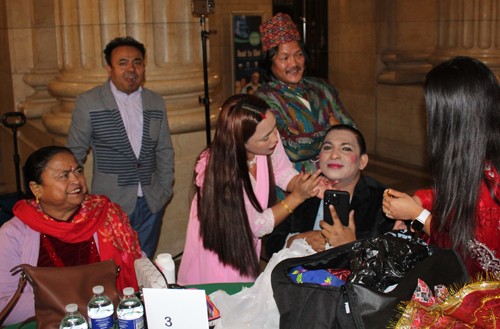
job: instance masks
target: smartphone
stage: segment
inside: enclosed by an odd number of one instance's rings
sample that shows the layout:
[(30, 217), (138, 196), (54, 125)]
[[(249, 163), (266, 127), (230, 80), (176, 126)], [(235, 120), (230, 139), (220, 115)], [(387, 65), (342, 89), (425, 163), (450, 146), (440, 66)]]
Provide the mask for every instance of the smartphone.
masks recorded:
[(350, 200), (350, 196), (349, 192), (345, 191), (330, 190), (326, 190), (324, 194), (324, 221), (333, 226), (333, 219), (330, 212), (329, 205), (333, 205), (339, 218), (341, 222), (344, 226), (348, 226), (349, 224)]

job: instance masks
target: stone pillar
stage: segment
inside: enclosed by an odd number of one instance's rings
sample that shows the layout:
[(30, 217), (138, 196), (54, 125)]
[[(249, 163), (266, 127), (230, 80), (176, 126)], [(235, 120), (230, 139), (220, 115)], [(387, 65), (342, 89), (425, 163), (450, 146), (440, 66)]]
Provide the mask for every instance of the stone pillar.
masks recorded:
[[(130, 35), (146, 45), (146, 81), (144, 86), (162, 95), (165, 98), (170, 127), (173, 134), (200, 130), (204, 129), (204, 106), (199, 104), (198, 97), (203, 95), (203, 75), (200, 27), (197, 18), (191, 15), (189, 0), (166, 1), (162, 0), (101, 0), (97, 1), (79, 0), (55, 0), (60, 71), (56, 79), (49, 82), (48, 91), (59, 100), (59, 104), (43, 116), (43, 124), (49, 131), (64, 135), (68, 133), (75, 99), (81, 93), (103, 83), (107, 79), (106, 64), (102, 51), (107, 43), (115, 37)], [(211, 90), (219, 84), (220, 77), (209, 70), (209, 84)], [(211, 112), (213, 121), (217, 114), (216, 110)], [(212, 100), (218, 105), (219, 100)]]
[(35, 89), (35, 92), (18, 105), (19, 110), (23, 112), (28, 119), (32, 119), (39, 118), (52, 107), (57, 104), (57, 100), (48, 93), (47, 86), (48, 82), (56, 77), (58, 72), (58, 67), (57, 56), (53, 56), (53, 52), (56, 47), (56, 40), (54, 10), (54, 0), (30, 0), (29, 11), (31, 22), (31, 39), (33, 58), (33, 67), (30, 73), (24, 75), (23, 79), (25, 83)]
[(438, 0), (438, 13), (437, 44), (434, 52), (429, 60), (434, 66), (455, 56), (468, 56), (476, 58), (486, 63), (493, 71), (500, 72), (500, 26), (499, 22), (500, 10), (499, 2), (491, 0)]
[(386, 33), (386, 42), (385, 49), (381, 54), (381, 59), (386, 66), (377, 79), (379, 83), (396, 85), (421, 83), (425, 75), (431, 68), (428, 59), (434, 49), (435, 41), (435, 30), (434, 26), (435, 16), (434, 4), (425, 6), (431, 10), (422, 10), (423, 4), (418, 1), (409, 1), (383, 0), (382, 23)]
[(424, 167), (427, 163), (426, 116), (422, 85), (425, 76), (432, 66), (428, 61), (429, 56), (433, 53), (436, 42), (436, 20), (437, 0), (421, 1), (391, 0), (378, 0), (371, 3), (377, 7), (379, 25), (377, 36), (380, 51), (380, 57), (385, 66), (377, 78), (376, 96), (375, 100), (376, 108), (376, 117), (373, 121), (375, 126), (375, 149), (376, 155)]

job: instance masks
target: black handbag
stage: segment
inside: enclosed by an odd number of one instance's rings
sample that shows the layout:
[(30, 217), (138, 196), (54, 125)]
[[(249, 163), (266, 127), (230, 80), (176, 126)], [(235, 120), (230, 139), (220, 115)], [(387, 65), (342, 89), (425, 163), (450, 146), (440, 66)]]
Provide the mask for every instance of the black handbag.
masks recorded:
[[(382, 290), (393, 282), (398, 282), (397, 288), (387, 293), (379, 292), (374, 286), (375, 280), (371, 277), (366, 278), (365, 283), (356, 283), (366, 270), (357, 269), (356, 257), (365, 251), (364, 246), (376, 240), (383, 247), (374, 257), (381, 267), (382, 273), (395, 273), (405, 267), (399, 267), (402, 258), (405, 263), (408, 257), (396, 258), (401, 255), (401, 249), (392, 251), (391, 247), (398, 244), (407, 248), (409, 254), (414, 251), (415, 241), (388, 235), (384, 236), (356, 241), (322, 252), (307, 257), (287, 259), (279, 263), (272, 272), (271, 279), (274, 296), (280, 315), (280, 328), (317, 328), (368, 329), (386, 328), (397, 319), (397, 306), (401, 301), (410, 300), (420, 278), (431, 287), (439, 284), (461, 286), (468, 282), (468, 273), (461, 258), (453, 249), (443, 249), (433, 246), (425, 247), (425, 254), (419, 249), (414, 261), (405, 273), (401, 273), (401, 279), (392, 278), (382, 287), (377, 287)], [(346, 284), (340, 287), (319, 285), (310, 283), (296, 283), (288, 275), (289, 271), (297, 266), (302, 266), (308, 270), (327, 269), (348, 269), (352, 271)], [(386, 264), (380, 260), (396, 257), (395, 268), (385, 269)], [(384, 278), (378, 282), (383, 282), (388, 275), (384, 274)]]

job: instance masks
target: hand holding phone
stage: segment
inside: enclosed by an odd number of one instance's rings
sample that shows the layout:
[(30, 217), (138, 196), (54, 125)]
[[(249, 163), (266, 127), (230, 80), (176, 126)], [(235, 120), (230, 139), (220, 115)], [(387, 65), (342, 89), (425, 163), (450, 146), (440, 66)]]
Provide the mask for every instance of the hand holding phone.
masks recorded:
[(324, 194), (324, 221), (333, 226), (333, 219), (328, 205), (333, 205), (338, 216), (343, 226), (349, 226), (350, 199), (350, 195), (348, 191), (330, 190), (326, 190)]

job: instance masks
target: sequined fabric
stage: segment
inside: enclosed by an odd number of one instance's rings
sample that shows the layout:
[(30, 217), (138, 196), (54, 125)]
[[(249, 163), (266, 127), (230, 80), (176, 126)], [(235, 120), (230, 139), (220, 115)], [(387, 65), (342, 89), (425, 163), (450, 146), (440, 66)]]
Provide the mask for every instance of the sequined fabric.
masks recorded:
[(454, 294), (452, 293), (443, 301), (429, 305), (415, 300), (407, 303), (398, 322), (394, 327), (401, 329), (424, 328), (434, 329), (441, 328), (498, 328), (500, 325), (500, 282), (493, 280), (481, 280), (467, 285)]

